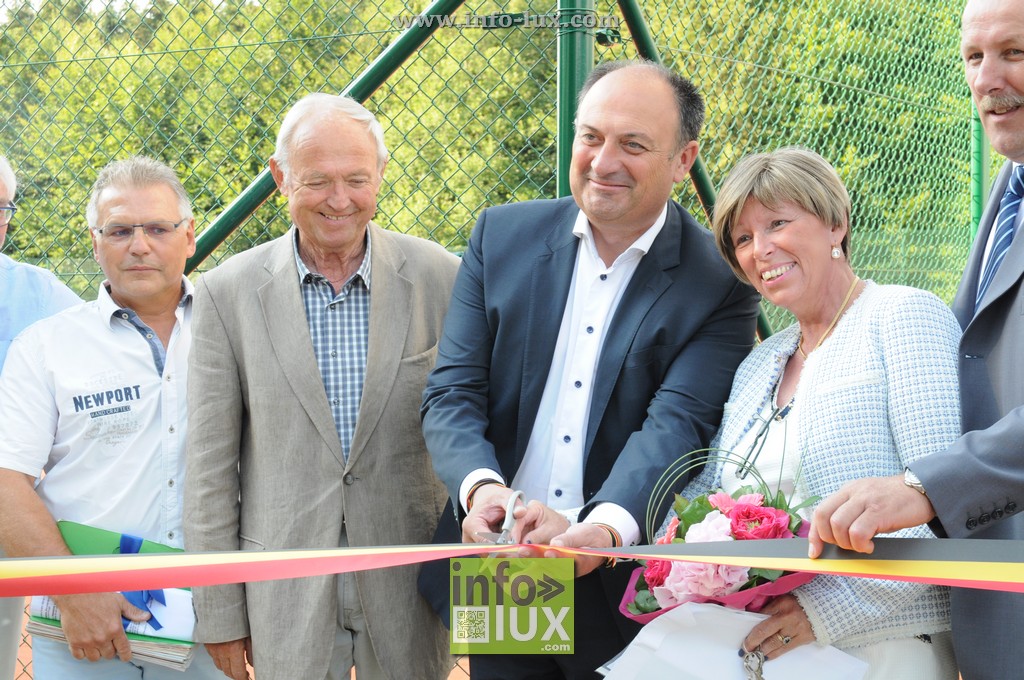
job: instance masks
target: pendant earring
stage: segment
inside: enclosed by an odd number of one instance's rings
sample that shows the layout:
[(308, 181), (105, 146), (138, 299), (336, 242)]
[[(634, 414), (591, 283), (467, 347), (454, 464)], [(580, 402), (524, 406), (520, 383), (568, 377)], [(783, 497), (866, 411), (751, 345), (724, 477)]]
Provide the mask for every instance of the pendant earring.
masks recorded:
[(833, 246), (831, 250), (831, 255), (832, 259), (839, 259), (842, 255), (842, 251), (839, 246)]

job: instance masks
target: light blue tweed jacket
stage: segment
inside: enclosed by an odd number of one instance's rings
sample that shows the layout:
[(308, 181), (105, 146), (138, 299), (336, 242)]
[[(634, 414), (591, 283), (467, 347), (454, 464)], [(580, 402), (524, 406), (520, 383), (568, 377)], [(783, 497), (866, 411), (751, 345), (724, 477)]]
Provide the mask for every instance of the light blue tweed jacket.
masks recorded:
[[(803, 461), (798, 491), (824, 499), (852, 479), (900, 474), (909, 462), (945, 448), (960, 435), (957, 353), (960, 328), (950, 309), (935, 296), (919, 289), (870, 283), (843, 316), (832, 335), (806, 361), (795, 395), (800, 411), (798, 441)], [(819, 643), (847, 647), (950, 630), (947, 588), (872, 579), (820, 576), (793, 592), (807, 614)], [(755, 422), (754, 416), (767, 401), (789, 357), (796, 351), (800, 328), (795, 324), (773, 335), (755, 349), (738, 368), (720, 429), (711, 446), (732, 450)], [(709, 466), (686, 487), (683, 494), (691, 498), (718, 488), (723, 466)], [(894, 536), (933, 537), (924, 525), (890, 534)]]

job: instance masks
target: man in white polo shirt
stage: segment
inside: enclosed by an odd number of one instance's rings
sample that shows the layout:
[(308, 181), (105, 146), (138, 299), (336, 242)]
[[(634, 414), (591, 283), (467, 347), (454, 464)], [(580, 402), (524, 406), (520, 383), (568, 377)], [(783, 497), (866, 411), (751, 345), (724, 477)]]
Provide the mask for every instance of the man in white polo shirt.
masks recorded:
[[(96, 301), (68, 309), (30, 327), (11, 344), (0, 384), (0, 526), (0, 544), (9, 556), (57, 556), (70, 554), (54, 520), (70, 520), (181, 547), (181, 482), (184, 471), (186, 364), (189, 350), (192, 286), (183, 275), (186, 260), (195, 250), (194, 222), (187, 194), (172, 169), (154, 160), (137, 157), (107, 165), (96, 180), (86, 212), (95, 255), (106, 277)], [(98, 678), (106, 680), (182, 678), (177, 671), (132, 661), (121, 617), (139, 621), (150, 617), (116, 592), (55, 596), (68, 645), (37, 637), (32, 641), (35, 679)], [(200, 650), (184, 677), (213, 679), (219, 675), (208, 656)]]

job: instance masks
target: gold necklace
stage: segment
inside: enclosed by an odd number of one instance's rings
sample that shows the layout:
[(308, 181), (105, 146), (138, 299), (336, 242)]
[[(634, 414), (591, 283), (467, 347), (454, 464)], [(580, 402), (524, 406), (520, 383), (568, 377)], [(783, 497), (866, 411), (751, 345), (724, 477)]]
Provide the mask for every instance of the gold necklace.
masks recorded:
[[(829, 325), (811, 352), (819, 348), (834, 328), (844, 312), (857, 285), (861, 280), (855, 275), (852, 283), (839, 309)], [(808, 359), (808, 354), (804, 351), (802, 345), (803, 337), (802, 331), (798, 343), (798, 351), (804, 360)]]

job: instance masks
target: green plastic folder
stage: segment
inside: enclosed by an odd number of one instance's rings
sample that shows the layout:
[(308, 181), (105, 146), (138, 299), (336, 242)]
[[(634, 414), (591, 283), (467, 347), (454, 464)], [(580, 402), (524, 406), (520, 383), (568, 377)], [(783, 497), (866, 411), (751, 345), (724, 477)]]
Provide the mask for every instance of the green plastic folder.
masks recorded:
[[(111, 555), (120, 553), (120, 533), (66, 520), (58, 520), (57, 526), (67, 546), (74, 555)], [(127, 632), (129, 640), (157, 643), (162, 645), (183, 646), (192, 647), (191, 642), (152, 637)], [(139, 553), (158, 553), (183, 552), (183, 550), (148, 540), (143, 540)], [(31, 620), (60, 629), (60, 621), (32, 615)]]
[[(66, 520), (58, 520), (57, 525), (67, 546), (74, 555), (100, 555), (119, 554), (121, 534), (117, 532), (102, 529)], [(152, 541), (143, 540), (139, 553), (153, 553), (182, 552), (180, 548), (175, 548)]]

